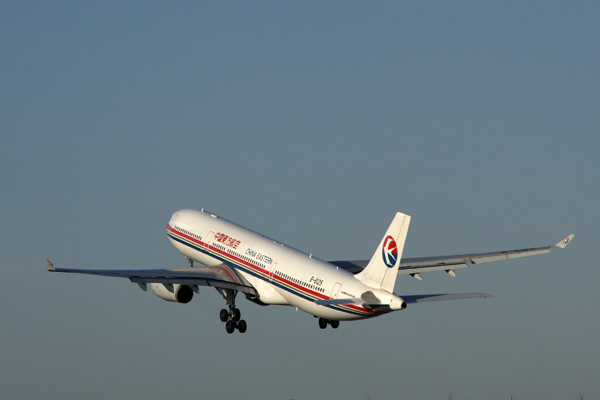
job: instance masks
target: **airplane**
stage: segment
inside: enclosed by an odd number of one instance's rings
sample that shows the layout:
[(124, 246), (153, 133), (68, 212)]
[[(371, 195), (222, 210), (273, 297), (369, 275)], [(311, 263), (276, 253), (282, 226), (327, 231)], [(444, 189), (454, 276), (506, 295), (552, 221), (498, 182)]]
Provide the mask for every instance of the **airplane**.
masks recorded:
[[(186, 257), (189, 266), (184, 268), (137, 270), (100, 270), (56, 268), (47, 256), (48, 271), (128, 278), (146, 292), (148, 284), (160, 299), (184, 304), (190, 302), (201, 286), (212, 286), (222, 295), (228, 308), (221, 310), (219, 315), (229, 335), (237, 329), (241, 334), (247, 331), (247, 325), (236, 305), (236, 296), (240, 291), (250, 301), (260, 305), (282, 305), (295, 307), (317, 317), (319, 328), (338, 328), (340, 322), (370, 318), (405, 309), (409, 304), (449, 300), (493, 297), (487, 294), (479, 293), (401, 295), (393, 294), (397, 275), (408, 275), (422, 281), (421, 272), (444, 271), (455, 278), (455, 270), (485, 263), (546, 253), (563, 248), (574, 238), (572, 234), (553, 246), (485, 253), (401, 259), (411, 216), (401, 213), (397, 213), (370, 260), (327, 262), (236, 224), (205, 210), (185, 209), (173, 213), (167, 224), (166, 232), (172, 245)], [(204, 266), (194, 266), (195, 261)]]

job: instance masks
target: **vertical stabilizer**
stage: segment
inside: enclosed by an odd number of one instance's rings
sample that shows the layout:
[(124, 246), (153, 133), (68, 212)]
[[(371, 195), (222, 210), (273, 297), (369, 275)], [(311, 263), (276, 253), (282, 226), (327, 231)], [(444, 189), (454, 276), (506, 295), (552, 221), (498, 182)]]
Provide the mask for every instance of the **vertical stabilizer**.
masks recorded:
[(370, 261), (364, 270), (355, 276), (364, 283), (375, 288), (380, 288), (389, 292), (393, 292), (394, 287), (403, 250), (411, 217), (405, 214), (398, 212), (384, 236)]

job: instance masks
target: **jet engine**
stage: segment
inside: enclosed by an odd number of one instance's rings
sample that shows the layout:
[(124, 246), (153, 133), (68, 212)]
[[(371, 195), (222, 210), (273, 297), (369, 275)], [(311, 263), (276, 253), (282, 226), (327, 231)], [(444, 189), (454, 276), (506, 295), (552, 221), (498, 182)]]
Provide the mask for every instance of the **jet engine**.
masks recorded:
[(191, 287), (187, 285), (175, 284), (151, 283), (151, 288), (155, 295), (164, 300), (172, 302), (176, 302), (184, 304), (190, 302), (193, 296), (194, 291)]

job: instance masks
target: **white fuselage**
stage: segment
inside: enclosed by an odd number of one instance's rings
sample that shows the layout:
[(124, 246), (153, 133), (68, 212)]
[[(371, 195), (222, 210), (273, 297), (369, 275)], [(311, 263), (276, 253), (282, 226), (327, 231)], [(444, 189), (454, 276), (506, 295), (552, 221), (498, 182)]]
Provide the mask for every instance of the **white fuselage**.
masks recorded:
[(226, 264), (236, 269), (252, 284), (259, 294), (259, 300), (266, 304), (291, 305), (313, 315), (332, 320), (353, 320), (373, 317), (382, 314), (355, 304), (335, 305), (319, 305), (314, 302), (320, 300), (360, 298), (363, 293), (369, 291), (381, 297), (395, 296), (388, 292), (365, 285), (352, 274), (331, 264), (259, 234), (208, 212), (195, 210), (183, 210), (175, 212), (167, 224), (167, 233), (171, 242), (180, 252), (191, 259), (208, 266)]

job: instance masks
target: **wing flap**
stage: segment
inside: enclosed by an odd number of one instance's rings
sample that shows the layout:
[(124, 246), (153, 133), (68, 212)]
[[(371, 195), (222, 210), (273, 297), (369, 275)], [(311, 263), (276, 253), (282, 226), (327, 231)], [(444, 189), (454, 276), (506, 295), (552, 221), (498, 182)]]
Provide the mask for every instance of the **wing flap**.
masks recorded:
[(153, 283), (174, 284), (174, 283), (191, 286), (195, 285), (198, 286), (207, 286), (224, 289), (230, 289), (245, 293), (251, 294), (258, 297), (258, 292), (252, 287), (244, 286), (236, 283), (200, 278), (189, 279), (181, 278), (158, 278), (154, 277), (150, 278), (131, 277), (129, 281), (136, 283)]
[(232, 268), (224, 264), (215, 266), (193, 267), (170, 269), (126, 270), (101, 270), (79, 269), (67, 269), (54, 267), (51, 261), (47, 258), (49, 271), (54, 272), (73, 273), (112, 277), (128, 278), (131, 282), (140, 284), (149, 283), (181, 284), (186, 285), (209, 286), (226, 289), (231, 289), (250, 294), (257, 295), (256, 291), (251, 284), (240, 274)]

